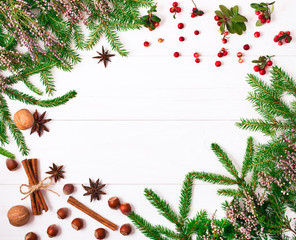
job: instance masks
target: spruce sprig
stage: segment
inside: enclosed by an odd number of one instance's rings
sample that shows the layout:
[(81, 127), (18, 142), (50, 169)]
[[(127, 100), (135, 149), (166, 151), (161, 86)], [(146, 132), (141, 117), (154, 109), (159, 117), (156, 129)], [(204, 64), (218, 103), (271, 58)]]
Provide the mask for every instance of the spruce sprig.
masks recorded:
[[(191, 210), (192, 194), (193, 181), (194, 175), (190, 172), (185, 178), (181, 190), (178, 213), (175, 212), (172, 207), (164, 200), (159, 197), (153, 190), (149, 189), (144, 190), (145, 195), (149, 202), (158, 210), (159, 214), (163, 216), (175, 226), (175, 231), (161, 225), (153, 225), (139, 215), (134, 212), (133, 211), (129, 217), (137, 228), (148, 238), (158, 240), (170, 239), (183, 240), (191, 240), (193, 235), (197, 235), (197, 239), (228, 239), (234, 236), (235, 231), (231, 226), (230, 222), (224, 219), (222, 220), (218, 220), (214, 218), (210, 219), (209, 220), (207, 212), (203, 210), (196, 213), (194, 217), (190, 219), (189, 214)], [(227, 231), (215, 231), (218, 229), (227, 229)]]

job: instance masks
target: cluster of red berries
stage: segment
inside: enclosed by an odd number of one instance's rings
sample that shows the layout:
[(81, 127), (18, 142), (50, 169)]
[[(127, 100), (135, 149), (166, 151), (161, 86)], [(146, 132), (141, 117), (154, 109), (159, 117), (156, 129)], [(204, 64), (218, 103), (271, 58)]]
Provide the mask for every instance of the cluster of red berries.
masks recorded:
[(242, 56), (243, 56), (242, 52), (238, 52), (237, 55), (238, 59), (239, 58), (238, 62), (240, 63), (244, 63), (243, 62)]
[(290, 43), (292, 39), (293, 38), (289, 35), (291, 34), (290, 31), (285, 31), (287, 32), (281, 31), (280, 30), (279, 34), (274, 37), (274, 42), (277, 42), (279, 46), (282, 46), (283, 44), (283, 42), (288, 43)]
[(256, 64), (253, 69), (254, 69), (255, 72), (259, 72), (260, 75), (264, 75), (266, 74), (266, 70), (268, 66), (269, 67), (273, 65), (273, 61), (272, 63), (271, 58), (272, 57), (274, 56), (260, 56), (258, 60), (251, 61), (254, 63), (256, 63)]
[(201, 62), (200, 61), (199, 55), (200, 56), (198, 52), (195, 52), (193, 56), (194, 56), (196, 64), (197, 63)]
[(258, 15), (258, 18), (262, 24), (269, 23), (271, 22), (270, 16), (265, 15), (264, 12), (260, 11), (255, 11), (255, 14)]
[(222, 22), (218, 21), (222, 19), (217, 15), (215, 15), (214, 18), (215, 21), (217, 21), (217, 25), (219, 26), (223, 23)]
[(218, 52), (217, 56), (220, 58), (221, 58), (228, 55), (228, 53), (225, 48), (220, 48), (222, 49)]
[(203, 11), (196, 9), (198, 8), (194, 8), (192, 9), (191, 18), (194, 18), (198, 16), (201, 16), (205, 13)]
[(171, 9), (170, 7), (170, 12), (175, 14), (173, 16), (175, 19), (176, 13), (180, 13), (181, 12), (181, 8), (179, 7), (177, 2), (173, 2)]
[(225, 44), (229, 41), (227, 39), (226, 36), (228, 36), (229, 33), (226, 31), (223, 33), (222, 43)]

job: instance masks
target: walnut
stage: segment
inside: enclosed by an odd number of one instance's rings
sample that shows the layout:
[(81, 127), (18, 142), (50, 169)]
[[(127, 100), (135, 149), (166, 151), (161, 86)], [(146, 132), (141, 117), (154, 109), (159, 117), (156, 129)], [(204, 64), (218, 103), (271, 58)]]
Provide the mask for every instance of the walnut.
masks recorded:
[(14, 114), (14, 121), (16, 126), (21, 130), (25, 130), (32, 127), (34, 123), (34, 118), (32, 114), (29, 110), (25, 109), (22, 109), (18, 111)]
[(8, 211), (7, 216), (9, 220), (10, 224), (16, 227), (19, 227), (24, 225), (28, 222), (30, 217), (30, 213), (27, 208), (21, 205), (18, 205), (13, 207)]

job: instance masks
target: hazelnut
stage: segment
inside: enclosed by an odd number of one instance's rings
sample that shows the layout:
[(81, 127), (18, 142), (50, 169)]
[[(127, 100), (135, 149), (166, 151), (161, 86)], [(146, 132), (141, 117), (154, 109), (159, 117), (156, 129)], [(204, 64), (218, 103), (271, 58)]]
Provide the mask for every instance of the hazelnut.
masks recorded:
[(25, 240), (37, 240), (38, 238), (36, 234), (32, 232), (30, 232), (25, 235)]
[(104, 239), (106, 236), (106, 230), (103, 228), (99, 228), (95, 230), (95, 238), (98, 239)]
[(132, 231), (131, 226), (130, 224), (126, 224), (122, 225), (120, 229), (120, 233), (125, 236), (129, 235), (131, 232)]
[(57, 211), (57, 215), (59, 219), (63, 219), (67, 218), (68, 214), (68, 208), (61, 208)]
[(111, 209), (118, 209), (120, 205), (120, 201), (118, 197), (112, 197), (108, 200), (108, 204)]
[(13, 207), (8, 211), (7, 216), (11, 225), (18, 227), (25, 225), (29, 220), (30, 216), (30, 213), (26, 207), (21, 205), (18, 205)]
[(120, 206), (120, 211), (125, 215), (129, 215), (131, 212), (131, 207), (129, 203), (122, 203)]
[(73, 193), (74, 191), (74, 185), (72, 184), (65, 184), (63, 188), (63, 191), (65, 195), (69, 195)]
[(71, 224), (74, 229), (78, 231), (78, 230), (82, 229), (84, 224), (82, 219), (80, 218), (75, 218), (72, 222)]
[(18, 162), (16, 160), (12, 159), (7, 159), (6, 161), (6, 165), (9, 171), (14, 171), (16, 170), (18, 166)]
[(22, 109), (20, 110), (14, 114), (14, 121), (16, 126), (21, 130), (25, 130), (32, 127), (34, 123), (34, 118), (32, 114), (29, 110), (25, 109)]
[(49, 226), (47, 230), (48, 237), (51, 238), (56, 237), (59, 231), (58, 227), (56, 226), (58, 225), (53, 224)]

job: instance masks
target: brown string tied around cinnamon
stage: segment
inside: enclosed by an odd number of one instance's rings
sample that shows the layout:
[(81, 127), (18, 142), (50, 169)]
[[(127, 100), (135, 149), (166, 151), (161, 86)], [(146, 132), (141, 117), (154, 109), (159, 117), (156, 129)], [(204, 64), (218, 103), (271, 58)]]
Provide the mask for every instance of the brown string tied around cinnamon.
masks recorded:
[[(23, 195), (27, 195), (25, 197), (20, 200), (23, 200), (25, 199), (35, 192), (39, 190), (42, 190), (49, 191), (56, 194), (56, 195), (61, 196), (58, 193), (48, 188), (51, 186), (51, 185), (53, 181), (51, 177), (47, 177), (45, 178), (37, 184), (36, 185), (32, 185), (22, 184), (20, 187), (20, 191)], [(27, 191), (23, 191), (22, 188), (25, 187), (29, 190)], [(50, 181), (46, 183), (46, 182), (49, 178)]]

